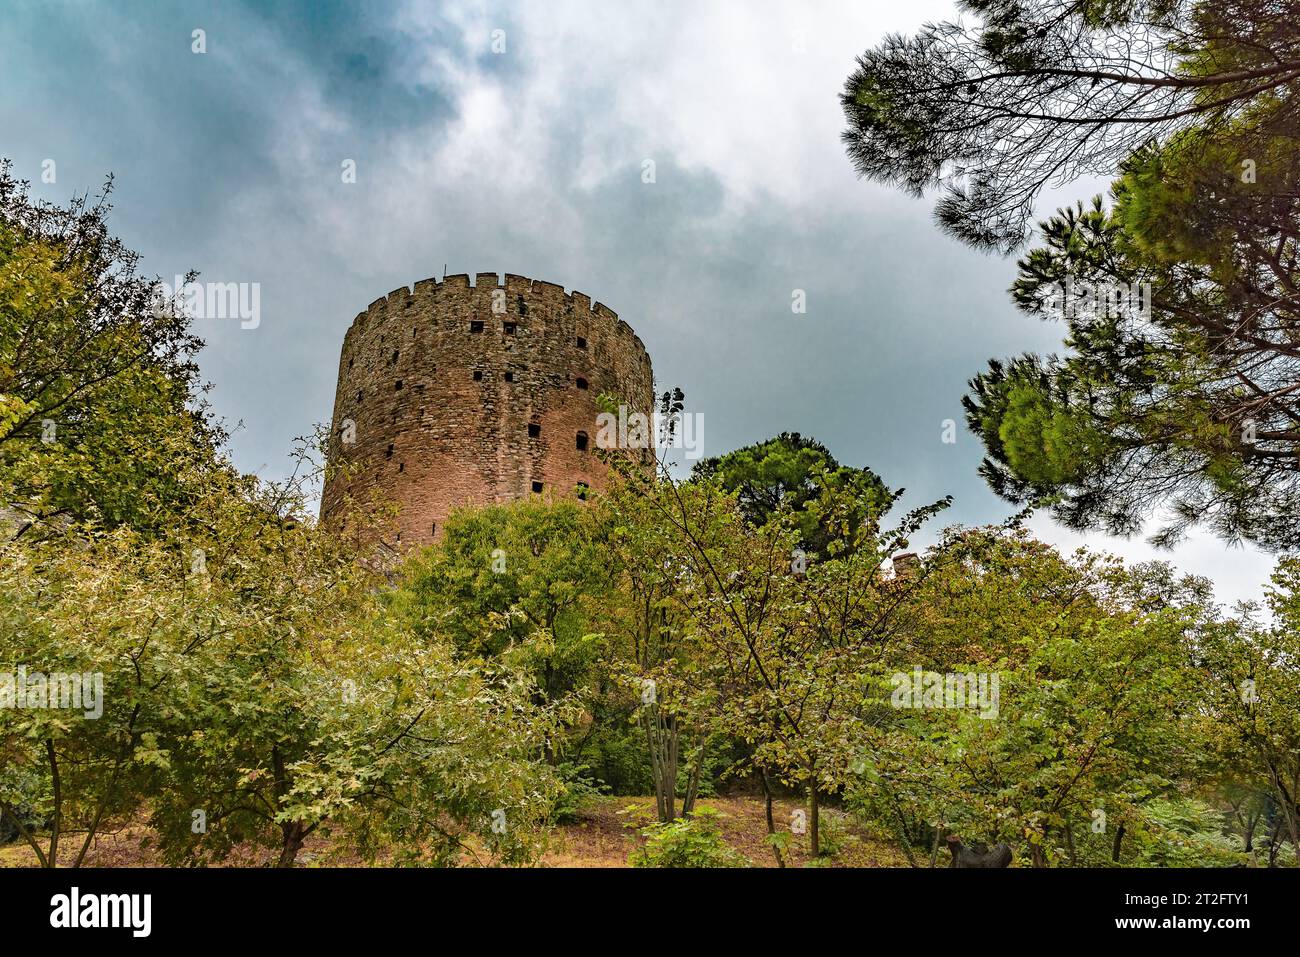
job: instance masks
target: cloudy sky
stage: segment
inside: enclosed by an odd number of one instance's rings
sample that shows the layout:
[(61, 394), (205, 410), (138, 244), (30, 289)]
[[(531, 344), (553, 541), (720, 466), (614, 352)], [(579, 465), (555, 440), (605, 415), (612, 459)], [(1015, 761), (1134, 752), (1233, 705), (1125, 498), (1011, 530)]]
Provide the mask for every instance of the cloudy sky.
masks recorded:
[[(703, 413), (705, 454), (716, 454), (788, 429), (816, 436), (846, 463), (874, 468), (914, 506), (952, 493), (949, 521), (971, 524), (1001, 520), (1009, 512), (976, 475), (982, 448), (962, 426), (953, 445), (942, 442), (944, 419), (958, 421), (965, 383), (990, 357), (1059, 347), (1060, 330), (1015, 312), (1007, 299), (1015, 263), (973, 252), (938, 233), (928, 203), (856, 179), (842, 149), (838, 94), (857, 54), (886, 33), (953, 16), (949, 2), (848, 0), (835, 3), (684, 2), (340, 3), (300, 0), (267, 12), (257, 3), (55, 3), (6, 0), (0, 23), (0, 148), (38, 195), (62, 201), (116, 176), (114, 229), (162, 278), (197, 268), (203, 281), (260, 283), (260, 325), (246, 330), (235, 319), (199, 321), (214, 409), (232, 426), (234, 459), (245, 470), (281, 476), (292, 439), (330, 416), (341, 337), (358, 310), (400, 285), (443, 273), (510, 272), (553, 281), (607, 303), (635, 328), (651, 353), (660, 387), (682, 386), (690, 411)], [(1271, 564), (1267, 556), (1197, 536), (1167, 556), (1184, 570), (1213, 577), (1224, 601), (1257, 596)], [(1086, 543), (1137, 559), (1157, 554), (1143, 542), (1066, 534), (1044, 518), (1033, 525), (1044, 538), (1063, 545)], [(1104, 189), (1101, 182), (1077, 182), (1044, 199), (1043, 210)], [(807, 314), (790, 310), (795, 289), (806, 291)], [(57, 181), (41, 184), (42, 163), (52, 158)], [(356, 182), (343, 182), (347, 160), (355, 162)], [(642, 182), (646, 160), (654, 161), (654, 183)], [(200, 29), (207, 52), (192, 52)]]

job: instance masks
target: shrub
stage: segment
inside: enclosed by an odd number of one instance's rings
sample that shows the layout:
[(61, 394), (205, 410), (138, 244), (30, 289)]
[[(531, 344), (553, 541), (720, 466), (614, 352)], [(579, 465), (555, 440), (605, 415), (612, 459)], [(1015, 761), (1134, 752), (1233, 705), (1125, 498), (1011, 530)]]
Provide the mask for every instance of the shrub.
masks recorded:
[(609, 792), (609, 787), (592, 776), (590, 768), (585, 764), (565, 763), (558, 765), (556, 769), (561, 785), (561, 790), (552, 807), (549, 819), (554, 824), (572, 823), (579, 819), (582, 811), (593, 798)]
[(858, 842), (858, 838), (850, 832), (848, 825), (848, 817), (845, 813), (823, 808), (819, 816), (819, 835), (820, 855), (825, 858), (836, 857), (847, 847)]
[(1223, 834), (1223, 815), (1203, 802), (1189, 798), (1156, 799), (1146, 804), (1144, 814), (1147, 836), (1141, 843), (1140, 866), (1168, 867), (1222, 867), (1245, 864), (1246, 856), (1238, 838)]
[(593, 775), (609, 788), (609, 793), (617, 795), (643, 795), (654, 791), (654, 783), (643, 730), (627, 723), (625, 715), (615, 713), (605, 717), (605, 722), (593, 730), (581, 751), (575, 755), (591, 767)]
[(746, 858), (728, 845), (722, 837), (718, 812), (711, 809), (700, 809), (688, 818), (682, 818), (666, 823), (656, 823), (639, 829), (644, 842), (630, 854), (629, 862), (632, 867), (699, 868), (745, 867), (750, 865)]

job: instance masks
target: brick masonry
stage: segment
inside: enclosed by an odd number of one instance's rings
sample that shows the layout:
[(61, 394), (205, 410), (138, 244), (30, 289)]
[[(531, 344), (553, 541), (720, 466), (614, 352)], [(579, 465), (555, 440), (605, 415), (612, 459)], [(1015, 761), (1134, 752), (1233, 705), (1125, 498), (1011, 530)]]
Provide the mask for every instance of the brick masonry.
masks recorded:
[[(536, 493), (534, 483), (540, 483), (543, 497), (575, 497), (580, 482), (595, 490), (604, 486), (608, 470), (595, 454), (599, 394), (612, 394), (634, 411), (650, 412), (654, 399), (650, 356), (631, 327), (606, 306), (555, 284), (507, 274), (503, 285), (496, 273), (479, 273), (472, 284), (468, 275), (422, 280), (377, 300), (355, 318), (345, 337), (340, 360), (330, 446), (330, 465), (346, 464), (348, 469), (331, 468), (322, 496), (321, 521), (347, 527), (347, 501), (364, 502), (378, 498), (395, 502), (400, 512), (384, 540), (397, 547), (426, 544), (440, 536), (449, 512), (457, 506), (506, 502)], [(587, 435), (587, 451), (579, 450), (579, 432)]]

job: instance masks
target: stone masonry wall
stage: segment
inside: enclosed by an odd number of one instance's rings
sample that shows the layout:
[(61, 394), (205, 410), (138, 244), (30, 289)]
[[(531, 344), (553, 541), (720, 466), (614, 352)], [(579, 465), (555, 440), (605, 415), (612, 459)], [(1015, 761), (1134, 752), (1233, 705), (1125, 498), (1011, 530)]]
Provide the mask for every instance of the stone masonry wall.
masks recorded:
[[(562, 286), (508, 274), (502, 286), (496, 273), (479, 273), (472, 285), (467, 274), (423, 280), (378, 299), (355, 318), (343, 341), (332, 424), (331, 459), (343, 458), (351, 467), (345, 477), (335, 470), (325, 484), (321, 520), (346, 525), (345, 500), (389, 499), (401, 506), (395, 527), (383, 537), (396, 548), (429, 543), (440, 534), (450, 511), (460, 505), (506, 502), (528, 495), (575, 497), (580, 482), (598, 490), (606, 483), (606, 468), (595, 455), (599, 394), (613, 394), (635, 411), (651, 412), (654, 390), (650, 358), (638, 337), (614, 312), (580, 292), (565, 293)], [(587, 435), (587, 451), (578, 449), (579, 432)], [(350, 424), (355, 442), (342, 441)]]

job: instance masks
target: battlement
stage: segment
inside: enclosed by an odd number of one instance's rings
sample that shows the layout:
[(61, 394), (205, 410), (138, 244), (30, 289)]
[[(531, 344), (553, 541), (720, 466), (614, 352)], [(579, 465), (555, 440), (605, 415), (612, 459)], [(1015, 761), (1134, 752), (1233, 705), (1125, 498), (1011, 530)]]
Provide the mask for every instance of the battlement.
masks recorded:
[(526, 309), (564, 313), (589, 324), (589, 328), (605, 329), (620, 336), (629, 336), (648, 360), (648, 353), (638, 335), (613, 309), (578, 290), (566, 291), (563, 285), (507, 273), (503, 283), (500, 274), (493, 272), (479, 272), (472, 277), (464, 273), (418, 280), (411, 286), (400, 286), (384, 296), (374, 300), (366, 309), (356, 315), (345, 336), (345, 341), (353, 336), (354, 330), (363, 330), (374, 324), (376, 315), (386, 320), (394, 309), (408, 309), (420, 301), (437, 301), (443, 298), (472, 297), (476, 306), (492, 311), (491, 293), (497, 289), (505, 292), (505, 311), (510, 314), (520, 314), (519, 303), (521, 298)]

